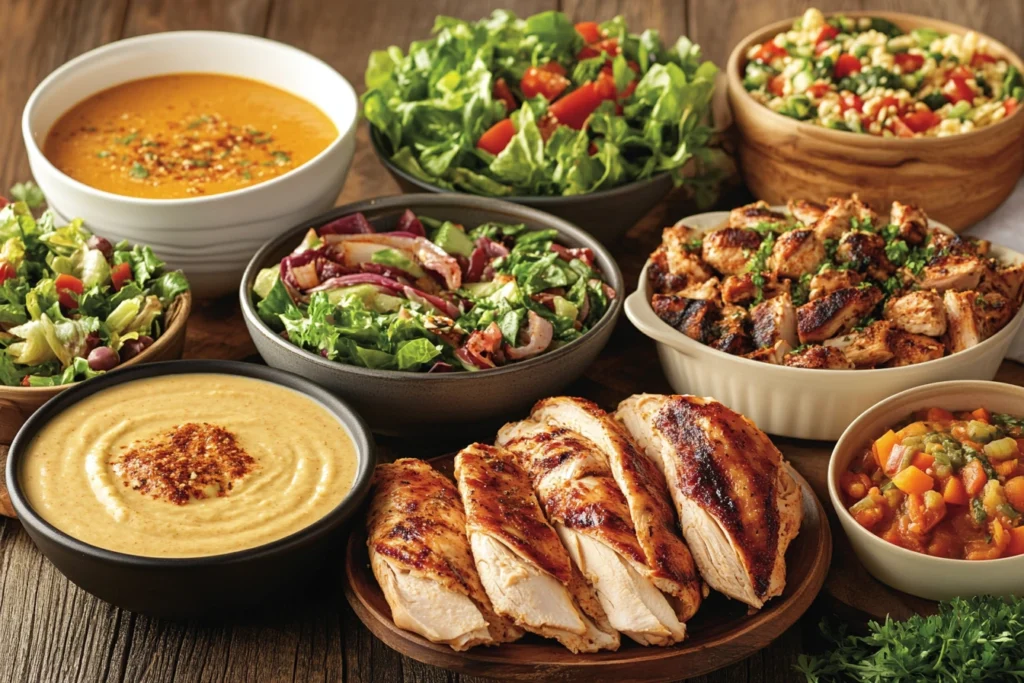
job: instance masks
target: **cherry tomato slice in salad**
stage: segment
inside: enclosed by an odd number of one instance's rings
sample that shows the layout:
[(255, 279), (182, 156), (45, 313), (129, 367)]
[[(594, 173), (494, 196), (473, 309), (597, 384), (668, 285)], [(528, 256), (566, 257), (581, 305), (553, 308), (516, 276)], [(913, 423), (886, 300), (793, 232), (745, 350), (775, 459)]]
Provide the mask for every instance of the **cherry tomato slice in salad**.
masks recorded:
[(900, 67), (902, 73), (906, 74), (913, 73), (921, 69), (924, 63), (924, 58), (922, 55), (907, 53), (898, 53), (894, 55), (894, 63)]
[(768, 90), (772, 93), (780, 97), (784, 95), (785, 79), (783, 75), (780, 74), (773, 77), (768, 84)]
[(549, 101), (553, 101), (570, 85), (570, 81), (564, 76), (553, 71), (531, 66), (526, 71), (520, 82), (520, 89), (526, 98), (533, 98), (539, 94)]
[(477, 147), (492, 154), (498, 155), (510, 142), (516, 131), (511, 119), (506, 118), (498, 122), (486, 131), (481, 136), (477, 143)]
[(495, 82), (493, 89), (493, 98), (503, 102), (508, 112), (514, 111), (517, 107), (516, 101), (504, 78), (499, 77)]
[[(549, 113), (559, 122), (578, 130), (582, 129), (587, 119), (605, 98), (601, 94), (594, 82), (587, 82), (575, 90), (565, 95), (552, 104), (549, 108)], [(614, 82), (611, 87), (614, 89)]]
[(861, 97), (854, 93), (849, 91), (844, 91), (840, 96), (839, 100), (840, 106), (840, 111), (844, 113), (848, 110), (853, 109), (859, 113), (863, 112), (864, 101)]
[(754, 60), (767, 63), (778, 57), (785, 57), (788, 53), (784, 48), (776, 44), (772, 39), (762, 44), (754, 56)]
[(6, 261), (0, 261), (0, 284), (11, 278), (16, 277), (16, 271), (13, 265)]
[(74, 309), (78, 307), (78, 303), (75, 295), (81, 295), (84, 289), (82, 281), (78, 278), (67, 274), (59, 274), (55, 281), (55, 287), (57, 291), (59, 303), (66, 309)]
[(125, 282), (132, 279), (132, 273), (130, 264), (126, 262), (114, 266), (111, 271), (111, 278), (113, 287), (115, 291), (120, 291)]
[(599, 26), (597, 22), (589, 21), (575, 24), (575, 29), (581, 36), (588, 45), (600, 41), (602, 37), (601, 35)]
[(832, 41), (839, 33), (838, 29), (830, 25), (825, 25), (820, 30), (814, 43), (819, 44), (825, 41)]
[[(899, 117), (895, 120), (900, 123), (913, 134), (925, 132), (941, 122), (941, 117), (931, 111), (916, 111), (901, 117)], [(900, 136), (906, 136), (904, 131), (900, 128), (897, 132)]]
[(834, 74), (835, 78), (840, 79), (844, 78), (854, 73), (860, 72), (862, 69), (861, 61), (851, 54), (845, 53), (839, 56), (834, 67)]

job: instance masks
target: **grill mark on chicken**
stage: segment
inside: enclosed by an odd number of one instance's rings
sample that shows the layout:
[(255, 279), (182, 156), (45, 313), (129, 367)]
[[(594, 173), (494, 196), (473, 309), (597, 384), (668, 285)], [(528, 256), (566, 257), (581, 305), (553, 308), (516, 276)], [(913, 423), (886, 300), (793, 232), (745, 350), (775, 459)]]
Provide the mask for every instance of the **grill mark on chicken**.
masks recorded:
[(874, 308), (883, 296), (881, 290), (872, 286), (865, 288), (848, 288), (838, 290), (824, 297), (811, 301), (797, 309), (797, 324), (800, 341), (805, 343), (809, 341), (822, 341), (851, 328)]
[(659, 318), (674, 328), (699, 342), (704, 343), (713, 338), (714, 326), (712, 318), (717, 307), (713, 302), (705, 300), (691, 299), (673, 295), (655, 295), (651, 305)]
[(553, 529), (544, 520), (531, 488), (524, 488), (518, 483), (529, 480), (528, 474), (514, 461), (512, 455), (498, 448), (484, 444), (476, 444), (461, 451), (464, 489), (470, 493), (464, 502), (467, 510), (472, 510), (475, 524), (501, 540), (544, 571), (566, 584), (571, 580), (571, 567), (564, 551), (559, 558), (545, 551), (545, 546), (555, 545), (561, 551), (561, 546)]
[(730, 212), (729, 227), (740, 228), (754, 226), (764, 222), (773, 223), (784, 223), (788, 221), (785, 215), (771, 210), (769, 204), (762, 199), (754, 203), (736, 208)]
[[(775, 491), (775, 469), (765, 472), (758, 468), (754, 458), (735, 457), (735, 453), (755, 453), (759, 450), (744, 430), (736, 429), (724, 406), (716, 402), (698, 406), (679, 397), (665, 405), (655, 418), (655, 425), (671, 442), (683, 460), (678, 484), (684, 495), (696, 501), (726, 527), (745, 556), (756, 595), (762, 599), (768, 591), (774, 567), (780, 523)], [(737, 494), (756, 499), (755, 504), (761, 507), (763, 528), (754, 525), (749, 529), (743, 524), (741, 511), (733, 497)], [(732, 447), (719, 449), (700, 425), (702, 421), (714, 424)], [(745, 480), (749, 485), (746, 490), (736, 491), (736, 484)], [(743, 472), (741, 477), (731, 477), (725, 468)], [(716, 451), (728, 461), (720, 463)]]
[(652, 256), (651, 264), (648, 269), (648, 280), (652, 289), (659, 293), (669, 293), (677, 291), (685, 287), (687, 283), (687, 277), (683, 274), (673, 274), (668, 266), (666, 253), (659, 251)]

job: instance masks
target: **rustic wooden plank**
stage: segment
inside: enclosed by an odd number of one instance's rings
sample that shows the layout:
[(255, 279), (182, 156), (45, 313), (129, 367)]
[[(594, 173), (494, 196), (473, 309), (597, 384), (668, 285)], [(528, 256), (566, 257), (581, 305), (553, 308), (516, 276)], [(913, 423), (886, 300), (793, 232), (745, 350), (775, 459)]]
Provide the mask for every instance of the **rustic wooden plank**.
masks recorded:
[(667, 43), (672, 43), (680, 35), (686, 33), (688, 3), (677, 0), (649, 0), (645, 2), (632, 2), (628, 0), (562, 0), (560, 6), (574, 22), (585, 21), (603, 22), (619, 15), (623, 16), (631, 30), (637, 33), (649, 28), (660, 30), (662, 39)]
[[(898, 0), (878, 1), (856, 0), (820, 0), (810, 4), (826, 12), (865, 10), (885, 10), (932, 16), (950, 21), (984, 32), (1005, 43), (1019, 54), (1024, 50), (1024, 5), (1017, 0), (971, 0), (938, 3), (931, 0)], [(705, 54), (720, 66), (724, 66), (730, 52), (740, 39), (764, 25), (801, 14), (809, 4), (799, 0), (772, 0), (754, 3), (740, 0), (690, 0), (688, 13), (689, 37), (703, 47)]]
[(272, 0), (221, 0), (217, 2), (183, 2), (179, 0), (133, 0), (128, 8), (121, 37), (128, 37), (149, 33), (178, 30), (217, 30), (262, 35), (265, 30)]

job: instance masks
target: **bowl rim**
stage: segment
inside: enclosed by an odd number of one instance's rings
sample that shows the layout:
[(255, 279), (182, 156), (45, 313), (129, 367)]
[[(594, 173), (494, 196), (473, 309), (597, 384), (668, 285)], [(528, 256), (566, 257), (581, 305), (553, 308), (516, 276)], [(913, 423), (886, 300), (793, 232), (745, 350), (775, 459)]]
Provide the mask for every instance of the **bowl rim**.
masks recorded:
[[(261, 36), (213, 30), (183, 30), (154, 33), (118, 40), (88, 51), (66, 62), (47, 75), (31, 93), (22, 112), (21, 131), (28, 153), (37, 157), (47, 170), (76, 190), (97, 199), (121, 202), (132, 206), (171, 209), (186, 206), (199, 206), (209, 202), (247, 195), (291, 178), (300, 171), (307, 169), (335, 152), (354, 132), (359, 120), (359, 100), (351, 83), (335, 69), (324, 61), (299, 48)], [(93, 187), (66, 174), (54, 165), (39, 146), (31, 131), (31, 116), (43, 94), (76, 68), (102, 56), (140, 44), (168, 42), (182, 39), (205, 39), (254, 44), (262, 49), (289, 52), (309, 61), (323, 66), (336, 81), (335, 85), (351, 103), (353, 114), (347, 122), (328, 117), (338, 129), (336, 137), (319, 153), (304, 163), (279, 176), (250, 186), (216, 194), (194, 197), (159, 199), (118, 194)], [(278, 88), (296, 97), (301, 97), (285, 88)], [(236, 75), (222, 71), (210, 71), (224, 75)], [(90, 97), (103, 90), (96, 90)], [(346, 124), (343, 131), (341, 124)]]
[[(955, 145), (957, 140), (969, 140), (980, 135), (989, 134), (992, 129), (1000, 130), (999, 125), (1014, 119), (1012, 114), (993, 124), (962, 133), (941, 137), (917, 137), (909, 138), (887, 137), (836, 130), (798, 120), (778, 113), (754, 99), (742, 85), (741, 68), (746, 64), (746, 53), (753, 44), (789, 28), (800, 15), (770, 23), (749, 33), (738, 42), (730, 53), (726, 63), (727, 89), (730, 99), (743, 97), (747, 98), (743, 105), (752, 104), (763, 110), (777, 123), (793, 126), (796, 132), (802, 135), (813, 134), (827, 141), (842, 145), (856, 141), (857, 146), (894, 148), (910, 153), (925, 145)], [(840, 15), (851, 18), (868, 17), (888, 19), (899, 27), (902, 21), (913, 20), (927, 22), (949, 33), (963, 34), (972, 31), (982, 37), (1012, 64), (1024, 72), (1024, 60), (1005, 44), (986, 34), (959, 24), (932, 17), (903, 12), (858, 10), (845, 12), (823, 12), (827, 18)]]
[[(376, 445), (363, 418), (344, 401), (312, 381), (286, 371), (254, 363), (224, 360), (193, 359), (166, 361), (140, 365), (74, 385), (49, 401), (28, 419), (11, 444), (7, 459), (6, 476), (10, 498), (20, 520), (56, 544), (99, 561), (123, 564), (145, 569), (160, 568), (186, 569), (240, 563), (288, 552), (332, 530), (359, 507), (370, 488), (372, 475), (377, 460)], [(279, 539), (257, 546), (227, 553), (193, 557), (149, 557), (101, 548), (78, 539), (58, 529), (40, 516), (28, 502), (21, 489), (20, 468), (25, 450), (51, 416), (59, 414), (81, 400), (110, 387), (143, 379), (179, 374), (217, 374), (246, 377), (293, 390), (321, 404), (349, 433), (356, 451), (360, 456), (352, 487), (335, 507), (311, 524)]]
[[(178, 295), (170, 306), (177, 306), (170, 324), (154, 342), (135, 357), (103, 374), (116, 372), (122, 369), (147, 363), (147, 359), (155, 355), (174, 340), (179, 335), (185, 335), (188, 319), (191, 311), (193, 300), (191, 289)], [(55, 395), (72, 387), (78, 386), (91, 380), (86, 379), (70, 384), (44, 387), (0, 386), (0, 401), (7, 400), (16, 401), (23, 398), (36, 398)]]
[[(664, 333), (679, 341), (675, 346), (651, 337), (656, 342), (668, 346), (678, 353), (689, 353), (691, 348), (695, 351), (710, 352), (712, 358), (738, 362), (741, 366), (760, 373), (782, 372), (811, 373), (807, 377), (819, 377), (835, 381), (847, 376), (851, 372), (856, 372), (858, 377), (879, 377), (882, 372), (886, 378), (898, 377), (897, 371), (908, 375), (923, 367), (935, 368), (938, 363), (950, 364), (955, 359), (964, 360), (966, 354), (977, 355), (997, 341), (1017, 331), (1024, 320), (1024, 303), (1020, 306), (1014, 316), (996, 333), (973, 347), (926, 362), (902, 367), (843, 370), (831, 369), (804, 368), (770, 364), (725, 352), (694, 340), (668, 325), (655, 314), (650, 302), (650, 288), (647, 274), (652, 260), (648, 258), (641, 271), (636, 289), (628, 298), (638, 301), (645, 314), (649, 314), (664, 329)], [(1012, 258), (1024, 265), (1024, 254), (992, 242), (992, 247), (1001, 251), (1004, 258)], [(715, 211), (691, 215), (677, 221), (676, 226), (691, 220), (715, 215), (728, 216), (728, 211)], [(930, 225), (952, 232), (945, 224), (930, 220)], [(715, 228), (711, 226), (704, 228), (694, 228), (703, 233)], [(634, 321), (634, 325), (646, 336), (650, 336)], [(627, 317), (633, 320), (627, 305)], [(772, 206), (772, 210), (778, 210), (780, 206)], [(676, 346), (685, 347), (684, 351)]]
[[(287, 351), (327, 372), (343, 372), (367, 378), (437, 383), (454, 383), (478, 376), (495, 377), (525, 371), (554, 362), (578, 349), (584, 341), (594, 338), (601, 329), (615, 324), (622, 309), (625, 296), (624, 281), (617, 263), (610, 253), (597, 239), (565, 220), (530, 207), (490, 197), (445, 192), (390, 195), (355, 202), (337, 207), (285, 231), (262, 246), (248, 263), (240, 281), (239, 294), (241, 309), (252, 336), (255, 330), (278, 347)], [(443, 209), (451, 204), (507, 216), (517, 221), (530, 220), (557, 230), (561, 236), (568, 235), (588, 248), (611, 267), (602, 269), (607, 284), (615, 290), (616, 296), (602, 318), (580, 337), (557, 349), (520, 362), (476, 372), (461, 372), (433, 373), (372, 369), (330, 360), (286, 341), (267, 326), (259, 316), (251, 299), (251, 287), (259, 270), (266, 266), (270, 254), (287, 244), (298, 242), (305, 231), (339, 217), (358, 212), (386, 209), (410, 209), (414, 206)]]
[(434, 184), (412, 175), (395, 165), (382, 146), (379, 132), (371, 123), (367, 122), (371, 144), (375, 154), (382, 165), (392, 174), (423, 190), (439, 194), (454, 194), (498, 200), (545, 209), (555, 206), (586, 204), (595, 199), (610, 199), (631, 193), (641, 187), (653, 186), (671, 181), (674, 187), (675, 182), (671, 171), (662, 171), (648, 178), (631, 181), (623, 185), (578, 195), (522, 195), (500, 196), (479, 194), (448, 189)]
[(1015, 562), (1024, 565), (1024, 555), (1012, 556), (980, 561), (938, 557), (910, 550), (884, 540), (861, 526), (849, 512), (838, 493), (837, 482), (840, 475), (839, 464), (840, 451), (854, 449), (858, 440), (863, 440), (862, 427), (875, 413), (916, 394), (939, 389), (947, 389), (949, 394), (954, 394), (959, 389), (974, 389), (1011, 388), (1024, 404), (1024, 387), (1008, 383), (986, 380), (947, 380), (913, 387), (892, 395), (872, 405), (849, 424), (837, 441), (830, 455), (827, 473), (827, 483), (830, 501), (848, 537), (853, 535), (849, 530), (852, 526), (856, 528), (855, 534), (870, 546), (872, 553), (892, 553), (894, 557), (932, 563), (935, 568), (971, 567), (1004, 565)]

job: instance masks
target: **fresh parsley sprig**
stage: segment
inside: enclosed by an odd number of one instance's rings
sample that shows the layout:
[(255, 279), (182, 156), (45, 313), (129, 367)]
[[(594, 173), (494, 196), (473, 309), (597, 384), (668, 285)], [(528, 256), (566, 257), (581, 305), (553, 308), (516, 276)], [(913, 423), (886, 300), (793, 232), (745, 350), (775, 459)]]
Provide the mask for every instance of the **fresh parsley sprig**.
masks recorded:
[(987, 596), (968, 599), (957, 598), (940, 604), (939, 613), (928, 617), (916, 616), (902, 622), (887, 618), (884, 623), (870, 622), (868, 636), (849, 635), (843, 628), (833, 632), (823, 621), (822, 631), (835, 647), (823, 656), (801, 655), (795, 668), (806, 677), (807, 683), (829, 683), (841, 681), (896, 682), (979, 683), (985, 681), (1024, 682), (1024, 599)]

